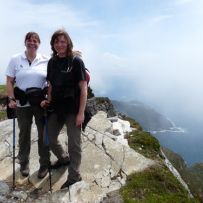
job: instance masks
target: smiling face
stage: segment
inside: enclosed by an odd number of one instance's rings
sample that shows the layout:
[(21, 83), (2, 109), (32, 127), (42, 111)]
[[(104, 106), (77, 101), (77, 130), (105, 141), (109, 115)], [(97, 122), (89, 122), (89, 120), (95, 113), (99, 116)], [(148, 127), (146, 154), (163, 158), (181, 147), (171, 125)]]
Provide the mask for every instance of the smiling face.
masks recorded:
[(65, 30), (61, 29), (60, 29), (56, 31), (52, 35), (50, 43), (52, 51), (53, 51), (52, 56), (54, 56), (58, 55), (59, 57), (72, 56), (73, 52), (72, 53), (73, 45), (72, 41), (69, 35)]
[(64, 35), (59, 35), (54, 41), (53, 48), (54, 46), (55, 51), (56, 51), (58, 56), (61, 57), (65, 57), (67, 52), (68, 42)]
[(30, 54), (36, 54), (37, 50), (38, 49), (40, 44), (40, 40), (38, 35), (34, 34), (30, 33), (32, 34), (27, 34), (25, 40), (25, 42), (26, 52)]

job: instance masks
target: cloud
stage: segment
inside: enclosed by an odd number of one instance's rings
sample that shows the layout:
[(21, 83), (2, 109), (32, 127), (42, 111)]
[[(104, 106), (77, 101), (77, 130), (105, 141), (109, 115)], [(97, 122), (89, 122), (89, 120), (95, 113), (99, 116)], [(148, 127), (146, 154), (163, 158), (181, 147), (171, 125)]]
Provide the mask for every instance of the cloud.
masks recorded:
[(158, 15), (160, 16), (156, 16), (150, 19), (150, 23), (153, 24), (159, 23), (167, 20), (175, 16), (173, 15)]
[(159, 106), (159, 109), (175, 111), (184, 111), (191, 115), (203, 114), (203, 83), (201, 77), (203, 73), (202, 69), (203, 65), (202, 55), (203, 51), (203, 42), (202, 38), (203, 32), (203, 15), (201, 9), (203, 4), (200, 0), (192, 1), (187, 1), (175, 0), (171, 2), (160, 1), (142, 6), (142, 2), (129, 4), (129, 1), (123, 5), (121, 0), (116, 7), (122, 8), (122, 12), (113, 8), (115, 1), (109, 5), (107, 1), (97, 2), (88, 0), (88, 4), (77, 4), (61, 1), (53, 1), (46, 3), (33, 3), (23, 0), (13, 0), (12, 2), (8, 1), (4, 1), (0, 8), (0, 23), (2, 28), (0, 35), (2, 42), (3, 51), (1, 55), (0, 68), (1, 71), (0, 82), (5, 82), (4, 72), (11, 55), (24, 50), (23, 39), (26, 32), (30, 30), (36, 30), (40, 34), (42, 41), (40, 52), (50, 55), (50, 50), (49, 41), (52, 33), (58, 28), (64, 27), (69, 31), (74, 43), (75, 49), (82, 51), (86, 67), (91, 71), (91, 85), (96, 95), (107, 96), (118, 98), (136, 99)]
[(191, 3), (195, 0), (176, 0), (175, 3), (177, 5), (184, 5), (190, 3)]
[[(62, 3), (52, 3), (54, 2), (43, 4), (36, 4), (22, 0), (23, 1), (15, 0), (12, 3), (12, 4), (8, 1), (4, 3), (1, 7), (1, 17), (5, 17), (3, 18), (4, 20), (6, 16), (8, 17), (4, 21), (4, 25), (6, 25), (10, 27), (14, 26), (18, 26), (19, 27), (23, 25), (40, 25), (41, 27), (45, 26), (47, 28), (54, 28), (54, 29), (59, 26), (62, 26), (67, 25), (70, 27), (84, 28), (86, 27), (95, 26), (97, 22), (93, 21), (89, 21), (81, 14), (83, 13), (76, 12), (70, 5)], [(8, 13), (9, 13), (11, 15), (7, 16)], [(17, 24), (15, 23), (18, 22)]]
[[(37, 4), (30, 1), (29, 2), (24, 0), (21, 1), (17, 0), (13, 0), (12, 2), (8, 1), (4, 1), (1, 5), (0, 10), (0, 19), (1, 29), (0, 38), (2, 39), (1, 46), (5, 48), (1, 55), (0, 68), (1, 73), (4, 73), (11, 56), (16, 53), (22, 52), (24, 48), (24, 38), (25, 34), (29, 31), (35, 31), (39, 33), (42, 41), (40, 48), (40, 51), (47, 55), (50, 55), (50, 48), (49, 43), (51, 35), (56, 29), (61, 28), (65, 28), (69, 31), (70, 29), (70, 34), (77, 38), (82, 29), (84, 31), (97, 28), (98, 23), (96, 20), (88, 18), (88, 16), (83, 12), (73, 8), (70, 4), (65, 4), (61, 2), (56, 2), (39, 3)], [(4, 74), (1, 74), (0, 79), (0, 83), (4, 82), (5, 78)]]

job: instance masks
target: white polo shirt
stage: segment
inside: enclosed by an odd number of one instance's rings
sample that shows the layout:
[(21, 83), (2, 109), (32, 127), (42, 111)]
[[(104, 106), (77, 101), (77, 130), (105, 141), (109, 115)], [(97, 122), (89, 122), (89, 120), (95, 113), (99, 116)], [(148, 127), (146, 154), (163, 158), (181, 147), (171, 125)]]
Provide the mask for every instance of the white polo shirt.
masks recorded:
[(20, 53), (22, 54), (17, 54), (11, 57), (11, 59), (6, 70), (6, 76), (11, 76), (9, 77), (15, 78), (16, 86), (20, 88), (20, 89), (24, 91), (28, 88), (33, 87), (44, 88), (46, 85), (47, 65), (49, 58), (43, 55), (39, 54), (37, 54), (37, 55), (33, 62), (32, 62), (30, 66), (29, 63), (25, 54), (26, 53)]

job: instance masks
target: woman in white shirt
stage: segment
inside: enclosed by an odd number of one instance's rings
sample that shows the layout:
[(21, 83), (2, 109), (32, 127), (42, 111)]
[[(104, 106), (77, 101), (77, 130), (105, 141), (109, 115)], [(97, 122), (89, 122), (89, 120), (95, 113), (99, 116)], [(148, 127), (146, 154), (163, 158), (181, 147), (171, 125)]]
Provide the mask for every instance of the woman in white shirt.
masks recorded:
[(49, 152), (48, 147), (45, 146), (43, 142), (43, 130), (44, 126), (43, 117), (43, 109), (38, 105), (31, 105), (27, 100), (22, 104), (19, 99), (15, 98), (14, 90), (14, 86), (24, 93), (27, 89), (32, 88), (39, 88), (43, 89), (46, 85), (46, 81), (47, 69), (48, 58), (38, 53), (37, 52), (40, 44), (40, 40), (39, 35), (35, 32), (28, 32), (25, 37), (24, 43), (26, 48), (25, 52), (18, 54), (14, 55), (11, 59), (9, 63), (6, 71), (7, 81), (7, 92), (9, 100), (9, 104), (8, 104), (10, 108), (16, 108), (18, 124), (20, 132), (19, 133), (19, 151), (18, 156), (20, 163), (20, 171), (23, 176), (29, 176), (29, 160), (31, 141), (31, 132), (32, 120), (34, 116), (38, 132), (38, 152), (40, 157), (39, 159), (40, 167), (38, 173), (38, 178), (42, 178), (45, 177), (48, 171), (49, 159)]

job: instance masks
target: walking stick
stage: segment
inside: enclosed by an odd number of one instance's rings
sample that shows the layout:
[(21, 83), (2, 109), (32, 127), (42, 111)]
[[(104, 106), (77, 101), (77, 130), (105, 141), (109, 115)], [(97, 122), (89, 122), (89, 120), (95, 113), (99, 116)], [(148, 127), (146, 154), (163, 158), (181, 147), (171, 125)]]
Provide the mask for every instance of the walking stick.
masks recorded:
[(13, 118), (13, 190), (15, 187), (15, 118)]
[[(47, 116), (47, 112), (46, 108), (44, 112), (45, 124), (45, 137), (44, 142), (47, 147), (49, 147), (49, 138), (48, 135), (49, 137), (48, 132), (48, 120)], [(52, 194), (52, 184), (51, 173), (51, 169), (50, 162), (49, 160), (48, 170), (49, 174), (49, 179), (50, 191)]]
[(16, 114), (16, 109), (14, 108), (10, 108), (8, 104), (9, 104), (9, 99), (7, 96), (7, 108), (6, 110), (7, 114), (7, 118), (9, 119), (13, 119), (13, 154), (12, 159), (13, 157), (13, 181), (12, 188), (15, 189), (15, 118), (17, 117)]

